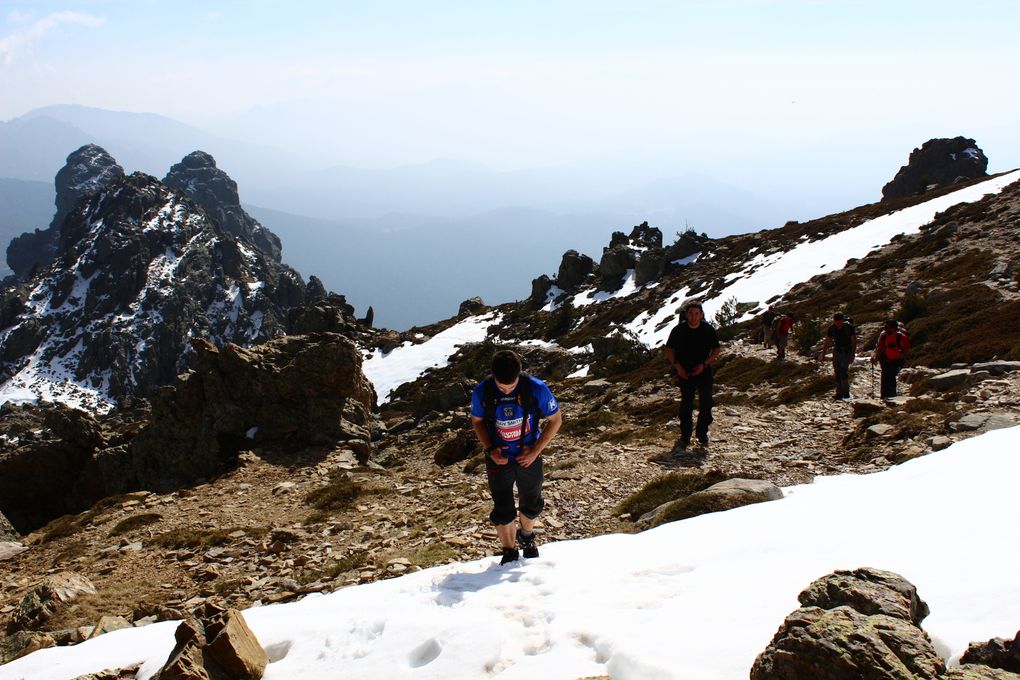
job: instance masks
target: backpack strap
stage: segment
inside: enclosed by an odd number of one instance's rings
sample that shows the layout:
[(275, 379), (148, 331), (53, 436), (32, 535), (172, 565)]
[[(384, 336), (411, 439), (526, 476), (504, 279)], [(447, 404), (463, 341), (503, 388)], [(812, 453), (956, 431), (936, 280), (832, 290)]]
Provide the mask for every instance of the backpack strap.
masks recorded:
[(491, 435), (495, 430), (496, 410), (496, 405), (498, 397), (498, 389), (496, 386), (494, 378), (490, 375), (483, 382), (483, 406), (484, 412), (483, 419)]
[[(524, 420), (522, 422), (522, 436), (521, 445), (532, 444), (537, 441), (539, 420), (537, 412), (537, 401), (534, 396), (533, 383), (530, 375), (522, 371), (519, 378), (519, 388), (517, 398), (517, 402), (522, 408)], [(525, 433), (525, 429), (530, 417), (533, 425), (530, 435), (530, 443)]]

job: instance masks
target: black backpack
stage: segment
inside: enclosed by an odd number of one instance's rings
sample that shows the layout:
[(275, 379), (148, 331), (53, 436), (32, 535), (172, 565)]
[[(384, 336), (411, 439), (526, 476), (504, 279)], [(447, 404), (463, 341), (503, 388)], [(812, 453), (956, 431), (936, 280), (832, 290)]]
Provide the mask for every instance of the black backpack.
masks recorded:
[[(537, 401), (533, 392), (533, 383), (529, 374), (521, 372), (519, 376), (519, 387), (516, 398), (517, 403), (523, 407), (525, 421), (522, 422), (522, 445), (529, 445), (537, 441), (539, 416), (537, 408)], [(484, 414), (483, 419), (490, 435), (495, 439), (495, 432), (496, 410), (500, 398), (505, 396), (497, 387), (494, 379), (491, 375), (483, 381), (483, 402)], [(528, 417), (532, 417), (532, 422), (534, 426), (529, 434), (530, 442), (525, 439), (525, 428)]]

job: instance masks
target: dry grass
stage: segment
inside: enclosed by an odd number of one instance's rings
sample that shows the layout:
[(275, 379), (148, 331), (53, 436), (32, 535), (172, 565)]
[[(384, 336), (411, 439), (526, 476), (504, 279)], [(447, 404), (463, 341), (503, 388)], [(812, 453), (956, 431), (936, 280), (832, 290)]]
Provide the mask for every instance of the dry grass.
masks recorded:
[(112, 537), (133, 531), (139, 528), (153, 524), (162, 520), (163, 516), (157, 513), (144, 513), (125, 518), (116, 524), (110, 531), (109, 536)]
[(659, 477), (646, 484), (640, 489), (621, 501), (614, 510), (616, 515), (629, 514), (632, 521), (636, 521), (642, 515), (668, 502), (676, 500), (705, 489), (714, 484), (727, 479), (727, 475), (717, 469), (680, 472), (673, 472)]

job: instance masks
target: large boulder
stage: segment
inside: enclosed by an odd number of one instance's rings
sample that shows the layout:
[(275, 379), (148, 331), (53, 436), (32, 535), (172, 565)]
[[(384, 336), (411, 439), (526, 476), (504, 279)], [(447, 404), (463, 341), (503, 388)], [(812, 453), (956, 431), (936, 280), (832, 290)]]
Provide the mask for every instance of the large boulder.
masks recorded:
[(601, 290), (611, 291), (619, 289), (628, 271), (634, 269), (637, 261), (635, 251), (625, 244), (618, 244), (605, 250), (599, 264), (599, 286)]
[(870, 616), (860, 613), (847, 605), (830, 610), (814, 607), (800, 608), (788, 616), (766, 650), (756, 660), (749, 675), (751, 680), (933, 680), (945, 671), (945, 662), (922, 630), (902, 619), (882, 614)]
[(664, 504), (641, 517), (639, 522), (642, 527), (648, 528), (672, 521), (677, 521), (709, 513), (722, 511), (757, 503), (781, 499), (783, 495), (781, 489), (773, 483), (763, 480), (733, 478), (716, 483), (704, 490)]
[(247, 624), (241, 612), (233, 609), (225, 609), (208, 602), (194, 617), (190, 617), (179, 625), (175, 633), (176, 644), (163, 668), (154, 676), (156, 680), (258, 680), (262, 677), (269, 662), (268, 656)]
[(866, 615), (883, 614), (903, 619), (917, 625), (930, 613), (927, 604), (918, 597), (916, 587), (901, 576), (892, 572), (869, 568), (863, 568), (849, 571), (839, 570), (815, 581), (797, 597), (803, 607), (815, 606), (825, 609), (831, 609), (841, 606), (849, 606)]
[(97, 590), (90, 580), (83, 575), (72, 572), (61, 572), (47, 577), (25, 594), (12, 613), (7, 628), (8, 633), (13, 634), (19, 631), (36, 630), (40, 628), (61, 610), (73, 603), (83, 595), (95, 595)]
[(960, 136), (953, 138), (938, 138), (927, 141), (918, 149), (914, 149), (910, 154), (907, 165), (901, 167), (893, 179), (882, 188), (883, 201), (922, 194), (932, 189), (951, 185), (963, 180), (986, 176), (988, 161), (983, 152), (977, 145), (975, 140)]
[(579, 285), (583, 283), (590, 274), (594, 271), (595, 263), (589, 256), (581, 254), (575, 250), (568, 250), (563, 254), (556, 278), (556, 284), (565, 291), (575, 291)]
[(868, 567), (851, 571), (837, 571), (812, 583), (798, 597), (804, 606), (788, 616), (766, 649), (757, 658), (750, 672), (750, 680), (917, 680), (938, 678), (945, 670), (945, 662), (919, 624), (928, 612), (928, 607), (917, 595), (915, 587), (897, 574)]

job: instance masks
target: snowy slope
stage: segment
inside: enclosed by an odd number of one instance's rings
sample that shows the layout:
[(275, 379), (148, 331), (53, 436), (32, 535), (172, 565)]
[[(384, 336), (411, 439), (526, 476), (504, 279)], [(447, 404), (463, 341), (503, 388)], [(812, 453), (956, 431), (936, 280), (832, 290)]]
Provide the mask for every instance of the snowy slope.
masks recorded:
[[(500, 568), (494, 558), (443, 566), (288, 604), (249, 609), (244, 616), (273, 660), (265, 675), (266, 680), (400, 679), (415, 680), (574, 678), (607, 673), (616, 680), (728, 680), (744, 677), (787, 614), (798, 606), (796, 595), (813, 580), (834, 570), (869, 566), (898, 572), (914, 584), (933, 612), (922, 624), (944, 656), (955, 660), (971, 641), (1014, 635), (1020, 616), (1019, 544), (1002, 538), (1002, 520), (1020, 515), (1014, 481), (1020, 476), (1020, 427), (991, 432), (874, 475), (819, 478), (813, 484), (787, 488), (784, 499), (669, 524), (646, 532), (543, 545), (541, 557)], [(140, 678), (150, 678), (171, 651), (175, 624), (169, 622), (107, 634), (74, 647), (42, 650), (0, 668), (0, 680), (61, 680), (101, 669), (145, 662)]]

